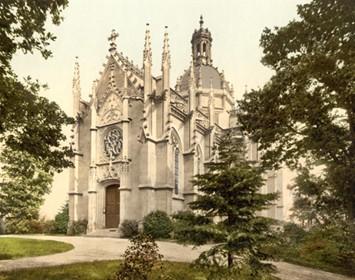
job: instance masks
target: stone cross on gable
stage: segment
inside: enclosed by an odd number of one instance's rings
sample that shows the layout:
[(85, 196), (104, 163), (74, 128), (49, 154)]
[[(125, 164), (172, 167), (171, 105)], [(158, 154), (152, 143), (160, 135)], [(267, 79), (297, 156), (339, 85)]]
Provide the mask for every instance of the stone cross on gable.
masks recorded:
[(116, 40), (119, 35), (116, 31), (117, 30), (113, 29), (110, 36), (109, 35), (108, 39), (110, 43), (110, 47), (109, 51), (111, 52), (116, 51), (116, 46), (117, 48), (116, 41)]

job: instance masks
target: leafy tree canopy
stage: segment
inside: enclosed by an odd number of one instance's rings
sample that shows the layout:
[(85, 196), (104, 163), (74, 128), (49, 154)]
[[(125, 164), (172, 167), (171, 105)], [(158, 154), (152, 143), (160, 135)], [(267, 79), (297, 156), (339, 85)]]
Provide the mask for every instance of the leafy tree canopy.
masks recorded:
[(37, 159), (25, 152), (15, 152), (5, 148), (0, 158), (2, 165), (1, 179), (5, 182), (0, 185), (0, 220), (5, 217), (6, 219), (6, 227), (8, 232), (17, 233), (27, 232), (30, 228), (31, 221), (37, 220), (39, 215), (39, 207), (43, 202), (45, 194), (49, 193), (52, 180), (52, 175), (45, 171), (45, 163)]
[(11, 60), (16, 51), (20, 50), (26, 53), (29, 52), (31, 53), (36, 50), (40, 52), (47, 59), (51, 54), (50, 50), (47, 48), (50, 42), (54, 40), (55, 36), (51, 33), (46, 31), (45, 26), (47, 19), (50, 18), (53, 24), (58, 25), (62, 20), (61, 13), (68, 4), (68, 0), (5, 0), (0, 2), (0, 59), (1, 65), (0, 72), (0, 76), (2, 76), (11, 70)]
[(71, 154), (69, 148), (61, 147), (61, 142), (66, 139), (61, 130), (62, 126), (72, 122), (56, 103), (50, 101), (38, 95), (42, 85), (28, 77), (22, 83), (11, 69), (11, 60), (17, 51), (30, 52), (38, 51), (47, 59), (51, 54), (47, 47), (51, 41), (55, 39), (54, 35), (46, 31), (45, 26), (47, 19), (51, 19), (54, 24), (59, 24), (62, 19), (60, 15), (62, 11), (67, 5), (68, 0), (51, 0), (47, 1), (39, 0), (20, 0), (10, 1), (6, 0), (0, 2), (0, 103), (0, 142), (15, 152), (23, 151), (45, 162), (43, 168), (48, 171), (58, 170), (71, 164), (67, 157)]
[(274, 74), (268, 83), (261, 89), (249, 91), (239, 103), (239, 118), (243, 128), (260, 144), (260, 148), (264, 153), (262, 159), (265, 166), (279, 167), (280, 163), (285, 162), (291, 167), (296, 167), (300, 158), (308, 158), (327, 165), (339, 179), (339, 183), (334, 185), (348, 209), (349, 216), (354, 218), (355, 212), (355, 2), (351, 0), (314, 0), (308, 4), (298, 6), (299, 20), (294, 20), (284, 27), (264, 30), (260, 42), (264, 55), (262, 59), (263, 64), (274, 70)]
[(7, 225), (13, 231), (25, 231), (30, 221), (38, 218), (38, 210), (43, 201), (44, 195), (50, 191), (50, 186), (54, 172), (59, 171), (66, 167), (71, 166), (70, 157), (72, 153), (68, 147), (63, 147), (63, 142), (66, 138), (62, 131), (62, 126), (72, 123), (72, 119), (67, 116), (56, 103), (38, 95), (43, 86), (29, 77), (21, 82), (11, 68), (11, 61), (16, 52), (21, 51), (25, 53), (39, 51), (45, 59), (51, 55), (48, 44), (56, 38), (52, 33), (46, 31), (46, 25), (49, 19), (56, 25), (62, 21), (61, 14), (63, 10), (68, 4), (68, 0), (2, 0), (0, 4), (0, 153), (0, 176), (2, 180), (0, 187), (0, 220), (5, 216)]

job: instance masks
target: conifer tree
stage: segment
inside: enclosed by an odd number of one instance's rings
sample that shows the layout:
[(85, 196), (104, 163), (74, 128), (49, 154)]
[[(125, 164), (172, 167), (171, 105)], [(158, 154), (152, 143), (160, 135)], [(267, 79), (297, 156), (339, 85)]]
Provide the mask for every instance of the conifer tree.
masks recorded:
[(176, 219), (185, 226), (181, 227), (177, 235), (180, 241), (193, 243), (198, 246), (212, 241), (215, 245), (201, 254), (197, 262), (212, 267), (228, 267), (228, 271), (237, 271), (241, 266), (247, 267), (252, 271), (253, 279), (257, 279), (259, 275), (272, 271), (272, 266), (261, 262), (271, 257), (261, 251), (261, 246), (272, 240), (269, 228), (271, 222), (266, 218), (258, 216), (258, 212), (268, 207), (277, 196), (275, 193), (262, 194), (259, 189), (263, 186), (262, 169), (252, 164), (245, 159), (244, 139), (240, 136), (236, 136), (229, 130), (220, 140), (218, 147), (216, 148), (217, 160), (208, 164), (208, 171), (204, 174), (195, 176), (193, 183), (197, 187), (200, 194), (195, 202), (190, 203), (190, 208), (195, 212), (190, 214), (182, 213), (175, 215)]

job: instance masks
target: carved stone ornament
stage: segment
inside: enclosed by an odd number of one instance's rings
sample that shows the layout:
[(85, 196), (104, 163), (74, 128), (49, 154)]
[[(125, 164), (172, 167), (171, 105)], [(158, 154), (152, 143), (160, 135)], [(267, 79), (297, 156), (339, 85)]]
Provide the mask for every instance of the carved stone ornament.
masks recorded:
[(117, 128), (114, 129), (109, 131), (104, 138), (104, 146), (105, 152), (107, 156), (110, 160), (111, 161), (117, 158), (121, 152), (122, 148), (122, 136), (121, 131)]
[(100, 110), (100, 123), (103, 124), (111, 123), (115, 121), (119, 121), (121, 118), (121, 114), (122, 114), (120, 109), (122, 106), (120, 98), (115, 94), (110, 94), (105, 101), (105, 102)]
[(98, 169), (97, 178), (97, 182), (101, 182), (106, 180), (115, 179), (119, 179), (122, 174), (128, 173), (129, 169), (129, 165), (127, 160), (126, 162), (121, 162), (113, 164), (101, 166)]

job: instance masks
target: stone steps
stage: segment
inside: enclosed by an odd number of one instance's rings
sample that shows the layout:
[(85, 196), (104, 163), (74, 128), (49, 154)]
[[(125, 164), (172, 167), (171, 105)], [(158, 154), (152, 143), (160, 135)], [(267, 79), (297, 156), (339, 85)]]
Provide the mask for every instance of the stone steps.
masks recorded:
[(96, 237), (108, 237), (119, 238), (120, 236), (120, 234), (118, 228), (110, 228), (106, 229), (98, 229), (92, 232), (88, 233), (87, 232), (87, 236)]

